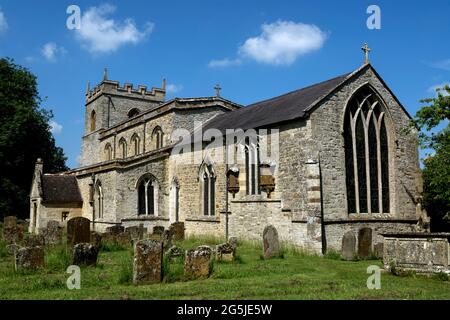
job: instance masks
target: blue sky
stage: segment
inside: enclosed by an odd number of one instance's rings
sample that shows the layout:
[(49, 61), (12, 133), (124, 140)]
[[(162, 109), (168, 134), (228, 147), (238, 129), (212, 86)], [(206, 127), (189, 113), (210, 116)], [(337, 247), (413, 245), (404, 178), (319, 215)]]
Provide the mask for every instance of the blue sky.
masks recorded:
[[(450, 82), (450, 44), (447, 40), (450, 33), (449, 1), (263, 1), (223, 1), (207, 0), (185, 1), (17, 1), (1, 0), (0, 5), (0, 56), (12, 57), (17, 63), (25, 66), (38, 76), (40, 94), (44, 98), (43, 107), (54, 110), (54, 134), (58, 145), (64, 148), (70, 167), (76, 167), (83, 129), (84, 95), (88, 79), (93, 85), (101, 81), (104, 67), (108, 67), (110, 79), (158, 87), (166, 77), (169, 89), (168, 98), (214, 95), (214, 84), (220, 83), (224, 97), (242, 104), (247, 104), (283, 93), (354, 70), (363, 63), (362, 44), (367, 41), (372, 49), (370, 60), (381, 75), (410, 113), (414, 114), (420, 106), (419, 99), (434, 95), (430, 88)], [(66, 25), (67, 7), (72, 4), (79, 5), (83, 22), (80, 30), (69, 30)], [(377, 4), (381, 10), (381, 30), (369, 30), (366, 25), (368, 5)]]

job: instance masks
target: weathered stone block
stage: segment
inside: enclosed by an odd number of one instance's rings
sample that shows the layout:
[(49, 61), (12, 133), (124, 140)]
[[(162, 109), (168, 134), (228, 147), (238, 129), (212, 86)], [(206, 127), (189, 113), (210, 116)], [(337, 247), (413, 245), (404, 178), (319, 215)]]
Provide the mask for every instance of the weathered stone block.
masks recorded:
[(269, 226), (266, 226), (263, 232), (263, 255), (264, 259), (268, 259), (281, 256), (280, 255), (280, 248), (278, 236), (278, 233), (275, 227), (271, 225), (267, 225)]
[(185, 274), (189, 276), (196, 277), (208, 277), (211, 272), (211, 260), (212, 250), (207, 246), (200, 246), (194, 250), (190, 250), (186, 251), (185, 262)]
[(125, 230), (124, 226), (119, 225), (116, 225), (106, 228), (106, 231), (112, 234), (120, 234), (125, 232)]
[(232, 245), (228, 243), (223, 243), (225, 244), (220, 244), (216, 246), (216, 260), (219, 261), (231, 262), (234, 261), (235, 257), (235, 249)]
[(145, 284), (158, 283), (162, 281), (163, 273), (163, 243), (157, 240), (145, 239), (146, 240), (141, 240), (136, 243), (134, 249), (133, 278), (133, 284)]
[(383, 258), (383, 255), (384, 247), (382, 242), (374, 245), (374, 252), (373, 252), (376, 258), (381, 259)]
[(90, 220), (86, 218), (82, 217), (76, 217), (71, 219), (67, 223), (67, 239), (69, 244), (73, 246), (79, 243), (90, 243)]
[(15, 270), (28, 269), (35, 269), (40, 268), (44, 266), (44, 251), (42, 247), (25, 247), (17, 250), (15, 254)]
[(96, 248), (93, 244), (89, 243), (79, 243), (74, 246), (73, 251), (73, 264), (78, 266), (85, 265), (91, 266), (93, 265), (95, 266), (97, 262), (98, 252), (98, 248)]
[(24, 239), (24, 244), (26, 247), (43, 246), (45, 245), (45, 240), (42, 234), (27, 234)]
[(361, 258), (367, 258), (371, 256), (372, 252), (372, 229), (370, 228), (363, 228), (359, 230), (358, 237), (358, 256)]
[(353, 231), (349, 231), (344, 234), (344, 235), (342, 239), (342, 246), (341, 255), (344, 260), (350, 261), (355, 259), (356, 257), (356, 236)]
[(60, 225), (58, 221), (54, 221), (52, 220), (47, 222), (47, 227), (40, 230), (40, 235), (41, 233), (44, 240), (45, 245), (58, 245), (62, 243), (63, 229)]
[(177, 241), (183, 241), (185, 238), (185, 229), (184, 222), (174, 222), (176, 223), (172, 223), (169, 228), (169, 231), (172, 237), (172, 240)]

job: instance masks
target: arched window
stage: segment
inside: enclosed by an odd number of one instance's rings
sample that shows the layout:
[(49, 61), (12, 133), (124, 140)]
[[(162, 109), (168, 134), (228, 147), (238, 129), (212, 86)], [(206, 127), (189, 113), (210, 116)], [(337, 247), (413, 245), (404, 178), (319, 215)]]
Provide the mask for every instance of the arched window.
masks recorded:
[(138, 182), (137, 188), (138, 192), (138, 215), (153, 215), (157, 216), (158, 208), (157, 202), (158, 196), (158, 185), (157, 181), (153, 176), (149, 175), (144, 175)]
[(205, 216), (215, 216), (215, 187), (216, 177), (212, 165), (203, 164), (200, 173), (200, 177), (202, 200), (202, 209)]
[(107, 143), (105, 147), (104, 154), (105, 152), (105, 161), (113, 160), (112, 159), (113, 151), (112, 147), (110, 143)]
[(104, 198), (102, 186), (100, 179), (99, 181), (98, 179), (95, 185), (94, 202), (94, 219), (95, 219), (103, 218), (104, 204), (103, 198), (104, 200)]
[(122, 137), (119, 141), (119, 145), (120, 155), (122, 159), (125, 159), (127, 156), (127, 143), (125, 139), (125, 138)]
[(155, 127), (152, 133), (152, 138), (155, 142), (155, 148), (158, 149), (163, 147), (163, 144), (164, 134), (160, 126), (156, 126), (158, 127)]
[(95, 110), (92, 110), (90, 117), (90, 131), (92, 132), (96, 130), (96, 114)]
[(140, 115), (140, 110), (137, 108), (132, 108), (132, 109), (128, 111), (128, 117), (131, 118), (132, 118), (138, 115), (139, 113)]
[(388, 137), (386, 125), (386, 109), (374, 90), (367, 86), (356, 92), (347, 106), (344, 121), (344, 133), (345, 151), (347, 196), (348, 212), (360, 214), (369, 213), (390, 213), (389, 188), (389, 156)]
[(140, 139), (138, 135), (136, 134), (134, 134), (131, 139), (131, 145), (133, 156), (141, 154), (140, 153)]
[(260, 194), (259, 185), (259, 166), (260, 162), (259, 155), (259, 149), (256, 138), (247, 137), (245, 140), (245, 160), (246, 182), (246, 190), (247, 195), (253, 195)]

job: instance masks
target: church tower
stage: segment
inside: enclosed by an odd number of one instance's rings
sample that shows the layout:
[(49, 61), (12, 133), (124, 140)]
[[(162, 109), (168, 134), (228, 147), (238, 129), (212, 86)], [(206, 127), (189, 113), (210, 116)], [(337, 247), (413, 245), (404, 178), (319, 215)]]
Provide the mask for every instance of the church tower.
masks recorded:
[(152, 88), (149, 92), (146, 86), (139, 85), (137, 89), (134, 89), (132, 84), (126, 83), (121, 87), (118, 81), (109, 80), (107, 69), (105, 68), (102, 82), (91, 90), (88, 82), (86, 93), (84, 132), (82, 139), (82, 147), (79, 166), (87, 166), (101, 162), (101, 154), (100, 145), (101, 133), (105, 130), (136, 116), (141, 113), (160, 105), (165, 101), (165, 81), (163, 80), (162, 88)]

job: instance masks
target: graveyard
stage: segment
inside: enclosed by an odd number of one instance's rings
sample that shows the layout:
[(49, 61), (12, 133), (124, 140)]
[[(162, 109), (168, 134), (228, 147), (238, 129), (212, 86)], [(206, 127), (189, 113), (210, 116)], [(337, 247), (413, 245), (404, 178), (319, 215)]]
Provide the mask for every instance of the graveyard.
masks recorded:
[[(157, 228), (149, 233), (137, 227), (127, 230), (115, 226), (106, 234), (101, 235), (91, 232), (80, 219), (64, 229), (51, 222), (39, 236), (19, 232), (20, 223), (13, 227), (2, 225), (0, 248), (0, 299), (126, 299), (315, 299), (450, 299), (450, 282), (444, 274), (424, 275), (412, 272), (381, 272), (381, 289), (367, 289), (368, 266), (383, 266), (383, 261), (373, 257), (363, 260), (355, 259), (351, 261), (344, 260), (338, 252), (329, 252), (323, 256), (313, 255), (283, 243), (278, 243), (276, 231), (268, 227), (259, 243), (232, 239), (226, 244), (223, 239), (210, 237), (186, 237), (176, 228), (165, 231)], [(75, 264), (80, 266), (80, 288), (69, 288), (67, 284), (71, 273), (67, 273), (68, 267)], [(18, 244), (7, 244), (13, 237)]]

